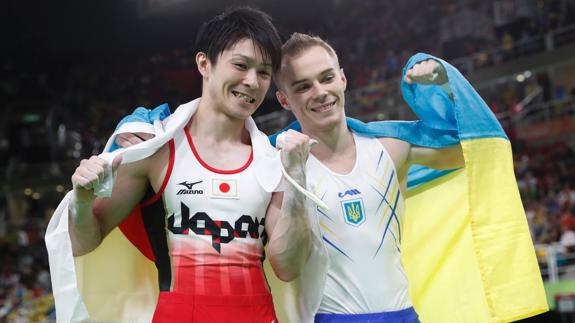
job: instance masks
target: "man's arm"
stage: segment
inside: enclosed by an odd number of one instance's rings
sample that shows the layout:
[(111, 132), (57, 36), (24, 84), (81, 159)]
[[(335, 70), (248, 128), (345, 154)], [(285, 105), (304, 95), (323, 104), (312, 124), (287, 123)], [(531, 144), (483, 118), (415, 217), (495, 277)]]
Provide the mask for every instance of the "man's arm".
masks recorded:
[(411, 146), (407, 160), (407, 165), (418, 164), (434, 169), (441, 170), (446, 170), (464, 167), (465, 165), (461, 145), (457, 144), (457, 145), (441, 148), (431, 148), (415, 146)]
[(405, 190), (406, 180), (408, 170), (411, 165), (418, 164), (434, 169), (441, 170), (446, 170), (463, 167), (464, 165), (464, 160), (460, 144), (443, 148), (431, 148), (414, 146), (407, 142), (396, 138), (385, 137), (378, 139), (389, 153), (398, 173), (398, 179), (402, 185), (402, 189)]
[(137, 133), (124, 133), (118, 134), (115, 141), (118, 146), (125, 148), (135, 145), (153, 138), (155, 137), (155, 135), (147, 133), (139, 132), (135, 132)]
[(139, 202), (144, 195), (148, 176), (144, 170), (145, 161), (119, 166), (121, 159), (115, 158), (112, 167), (117, 168), (117, 178), (110, 198), (97, 198), (94, 194), (94, 186), (103, 178), (106, 162), (96, 156), (92, 156), (90, 159), (82, 161), (72, 177), (74, 192), (69, 208), (69, 231), (74, 256), (81, 256), (95, 249), (102, 241), (129, 213)]
[[(290, 281), (298, 277), (303, 266), (309, 257), (311, 249), (311, 228), (306, 206), (305, 196), (299, 192), (291, 185), (287, 185), (286, 190), (282, 193), (274, 193), (266, 214), (265, 228), (269, 238), (267, 249), (268, 258), (273, 269), (278, 278), (284, 281)], [(310, 143), (309, 137), (298, 132), (289, 130), (281, 151), (282, 162), (288, 174), (302, 187), (306, 187), (305, 165), (309, 155)]]
[[(433, 169), (444, 170), (459, 168), (464, 166), (464, 159), (460, 144), (443, 148), (431, 148), (414, 146), (410, 146), (406, 161), (408, 167), (413, 164), (419, 164)], [(438, 85), (453, 99), (451, 90), (449, 86), (447, 74), (445, 69), (437, 60), (429, 59), (416, 64), (405, 73), (404, 81), (410, 84), (415, 83), (429, 85)]]

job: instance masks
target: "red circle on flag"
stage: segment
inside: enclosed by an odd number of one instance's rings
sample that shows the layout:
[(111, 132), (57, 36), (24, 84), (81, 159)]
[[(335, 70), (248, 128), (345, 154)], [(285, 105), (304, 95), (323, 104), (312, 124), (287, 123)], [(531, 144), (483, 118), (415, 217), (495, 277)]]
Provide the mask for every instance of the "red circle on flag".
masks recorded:
[(230, 188), (230, 185), (226, 183), (221, 183), (219, 186), (220, 191), (224, 193), (225, 193), (229, 192)]

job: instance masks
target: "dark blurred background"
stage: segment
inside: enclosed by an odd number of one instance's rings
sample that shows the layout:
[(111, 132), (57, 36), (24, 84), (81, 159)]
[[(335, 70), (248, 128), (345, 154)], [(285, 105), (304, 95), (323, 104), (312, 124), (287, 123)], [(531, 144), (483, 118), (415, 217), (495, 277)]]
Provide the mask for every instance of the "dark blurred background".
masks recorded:
[[(284, 39), (295, 31), (314, 33), (329, 41), (338, 52), (348, 80), (347, 113), (363, 120), (416, 119), (402, 101), (399, 89), (401, 68), (412, 54), (422, 51), (444, 58), (460, 69), (484, 98), (505, 128), (513, 144), (516, 175), (545, 281), (552, 312), (524, 321), (535, 322), (572, 322), (575, 309), (575, 14), (575, 0), (406, 0), (398, 1), (306, 0), (278, 1), (248, 0), (241, 2), (217, 0), (57, 0), (53, 1), (5, 0), (0, 6), (0, 187), (0, 322), (54, 321), (53, 301), (43, 237), (47, 223), (59, 201), (71, 187), (70, 176), (81, 159), (100, 152), (119, 119), (137, 106), (154, 107), (167, 101), (172, 109), (200, 95), (201, 80), (195, 68), (193, 43), (199, 24), (232, 5), (252, 5), (271, 14)], [(268, 134), (287, 124), (293, 118), (280, 108), (271, 92), (254, 117), (261, 129)]]

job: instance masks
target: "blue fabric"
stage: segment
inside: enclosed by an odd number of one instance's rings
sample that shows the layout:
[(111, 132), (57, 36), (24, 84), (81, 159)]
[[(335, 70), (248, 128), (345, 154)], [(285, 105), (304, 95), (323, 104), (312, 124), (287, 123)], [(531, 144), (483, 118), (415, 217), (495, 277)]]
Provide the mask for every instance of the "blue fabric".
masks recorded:
[[(405, 100), (408, 104), (419, 117), (422, 122), (432, 129), (439, 129), (456, 130), (460, 139), (489, 138), (498, 137), (508, 139), (501, 126), (487, 105), (471, 85), (456, 68), (444, 61), (428, 54), (418, 53), (410, 58), (403, 71), (403, 75), (417, 63), (429, 59), (437, 60), (445, 67), (450, 86), (454, 96), (454, 100), (450, 99), (445, 91), (434, 85), (425, 85), (402, 83), (402, 93)], [(422, 146), (429, 145), (416, 144)]]
[[(165, 103), (160, 105), (153, 109), (148, 109), (144, 107), (139, 107), (134, 110), (131, 114), (126, 116), (120, 121), (116, 127), (116, 130), (121, 126), (126, 123), (131, 122), (141, 122), (153, 124), (154, 120), (163, 120), (168, 117), (171, 113), (168, 105), (169, 104)], [(109, 150), (111, 152), (121, 147), (116, 144), (116, 142), (113, 142)]]
[(314, 322), (317, 323), (337, 323), (344, 322), (367, 323), (419, 323), (418, 315), (412, 307), (399, 311), (363, 314), (330, 314), (320, 313), (316, 314)]

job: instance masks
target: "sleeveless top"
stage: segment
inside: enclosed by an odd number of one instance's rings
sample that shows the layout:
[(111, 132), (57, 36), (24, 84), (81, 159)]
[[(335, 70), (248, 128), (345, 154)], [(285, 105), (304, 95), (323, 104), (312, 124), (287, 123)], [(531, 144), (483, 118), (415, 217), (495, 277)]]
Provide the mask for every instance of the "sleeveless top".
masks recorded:
[(357, 161), (349, 174), (339, 174), (332, 171), (311, 155), (307, 164), (307, 172), (308, 182), (313, 190), (331, 208), (327, 213), (317, 208), (316, 212), (323, 241), (327, 249), (330, 260), (319, 313), (355, 314), (402, 310), (412, 306), (408, 293), (408, 283), (400, 259), (401, 224), (405, 206), (394, 164), (384, 147), (376, 138), (360, 136), (354, 133)]
[(142, 216), (153, 250), (159, 279), (159, 289), (163, 292), (175, 292), (196, 295), (251, 295), (270, 294), (262, 266), (266, 236), (264, 228), (265, 216), (272, 194), (265, 191), (258, 183), (253, 165), (253, 149), (248, 161), (240, 168), (233, 170), (220, 170), (210, 166), (202, 160), (195, 149), (191, 135), (186, 129), (180, 133), (175, 135), (170, 144), (169, 166), (161, 188), (154, 196), (142, 204)]

